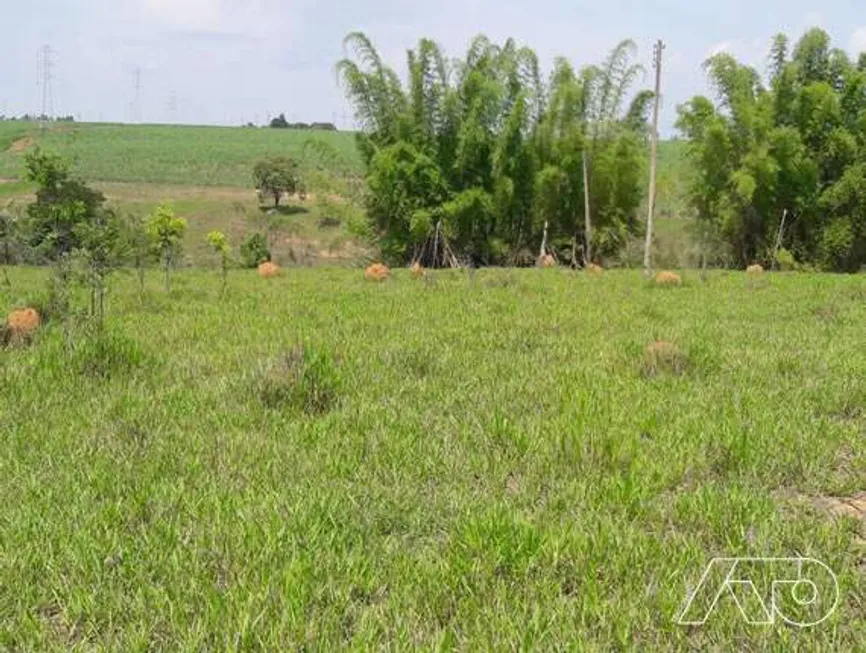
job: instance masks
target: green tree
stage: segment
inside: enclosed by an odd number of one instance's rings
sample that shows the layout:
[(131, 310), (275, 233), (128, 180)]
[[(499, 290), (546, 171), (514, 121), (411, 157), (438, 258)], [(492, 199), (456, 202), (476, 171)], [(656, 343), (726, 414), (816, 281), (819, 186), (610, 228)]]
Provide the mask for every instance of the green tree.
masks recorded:
[(284, 193), (292, 194), (296, 192), (300, 182), (298, 167), (295, 161), (287, 157), (273, 157), (257, 162), (254, 167), (253, 176), (256, 189), (261, 193), (271, 195), (274, 199), (274, 206), (279, 207), (280, 199)]
[(57, 155), (37, 149), (25, 156), (24, 163), (26, 180), (36, 185), (36, 201), (27, 206), (29, 244), (47, 258), (54, 261), (70, 253), (81, 245), (75, 227), (95, 218), (106, 201), (102, 194), (88, 187), (81, 181), (72, 177), (69, 162)]
[(182, 242), (186, 228), (186, 220), (174, 216), (174, 212), (168, 206), (159, 206), (149, 218), (147, 224), (147, 231), (154, 248), (158, 254), (162, 263), (164, 271), (164, 280), (166, 292), (170, 292), (170, 269), (182, 250)]

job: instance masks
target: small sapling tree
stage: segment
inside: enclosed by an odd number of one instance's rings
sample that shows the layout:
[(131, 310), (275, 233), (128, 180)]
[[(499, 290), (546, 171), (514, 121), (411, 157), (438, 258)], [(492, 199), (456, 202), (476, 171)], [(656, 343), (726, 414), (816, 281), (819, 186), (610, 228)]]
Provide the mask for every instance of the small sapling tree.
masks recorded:
[(144, 294), (145, 286), (145, 277), (148, 264), (153, 259), (153, 244), (148, 233), (146, 220), (141, 216), (128, 213), (123, 222), (123, 228), (125, 245), (130, 261), (134, 267), (139, 284), (140, 294)]
[(100, 209), (92, 219), (76, 225), (75, 236), (79, 244), (76, 251), (83, 265), (84, 278), (91, 291), (91, 300), (90, 313), (101, 330), (104, 323), (104, 299), (106, 284), (109, 275), (121, 265), (125, 254), (125, 245), (121, 221), (115, 212), (109, 209)]
[(210, 231), (207, 236), (207, 240), (214, 252), (220, 256), (222, 278), (221, 295), (224, 295), (227, 287), (228, 276), (228, 272), (231, 261), (231, 248), (225, 234), (219, 231)]
[(164, 269), (164, 279), (166, 292), (170, 292), (170, 269), (182, 250), (182, 241), (186, 228), (186, 221), (175, 216), (171, 208), (164, 206), (159, 206), (149, 218), (147, 224), (147, 231), (154, 248), (158, 254)]

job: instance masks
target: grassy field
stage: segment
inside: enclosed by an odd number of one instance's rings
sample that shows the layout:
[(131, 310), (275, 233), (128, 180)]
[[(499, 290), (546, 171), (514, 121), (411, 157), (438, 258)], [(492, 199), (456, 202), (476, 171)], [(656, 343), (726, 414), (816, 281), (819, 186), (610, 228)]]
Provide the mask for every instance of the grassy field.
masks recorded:
[[(830, 515), (838, 500), (866, 490), (866, 387), (863, 324), (866, 319), (866, 279), (855, 276), (713, 274), (670, 290), (651, 287), (637, 273), (613, 272), (598, 278), (557, 270), (453, 272), (414, 281), (404, 269), (383, 285), (365, 283), (359, 270), (298, 270), (266, 283), (251, 273), (234, 273), (223, 301), (216, 273), (181, 271), (167, 296), (154, 272), (142, 296), (130, 276), (118, 276), (109, 296), (109, 322), (103, 337), (49, 323), (31, 346), (0, 351), (0, 419), (4, 436), (0, 464), (0, 648), (11, 650), (407, 650), (865, 650), (863, 520)], [(825, 562), (839, 577), (840, 606), (825, 623), (811, 629), (747, 626), (728, 599), (703, 627), (680, 627), (674, 617), (712, 556), (809, 556)], [(11, 269), (11, 286), (0, 289), (0, 309), (21, 305), (43, 293), (46, 271)], [(644, 347), (660, 338), (678, 347), (677, 370), (650, 371), (644, 364)]]
[(163, 184), (248, 188), (252, 186), (251, 173), (255, 161), (266, 156), (283, 155), (301, 159), (305, 142), (312, 137), (323, 140), (338, 151), (347, 169), (356, 170), (360, 165), (352, 132), (305, 131), (226, 127), (95, 124), (55, 124), (42, 131), (36, 124), (22, 127), (21, 123), (0, 122), (0, 177), (15, 178), (21, 176), (21, 157), (26, 148), (36, 144), (69, 157), (75, 162), (77, 172), (88, 181), (109, 181)]

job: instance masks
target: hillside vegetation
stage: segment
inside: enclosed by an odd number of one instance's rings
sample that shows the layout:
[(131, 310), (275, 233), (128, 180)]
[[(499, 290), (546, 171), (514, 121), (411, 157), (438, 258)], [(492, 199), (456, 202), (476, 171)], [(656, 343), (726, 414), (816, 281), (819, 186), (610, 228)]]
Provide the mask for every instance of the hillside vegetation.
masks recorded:
[(93, 124), (54, 124), (42, 131), (36, 124), (22, 127), (20, 123), (0, 122), (0, 157), (0, 177), (17, 178), (22, 174), (21, 154), (25, 148), (14, 146), (17, 140), (22, 147), (37, 145), (72, 159), (79, 174), (87, 180), (248, 188), (252, 186), (252, 168), (256, 161), (267, 156), (287, 155), (302, 160), (305, 143), (311, 138), (322, 140), (340, 154), (340, 166), (349, 170), (359, 170), (360, 161), (356, 151), (354, 133), (347, 132), (219, 127)]

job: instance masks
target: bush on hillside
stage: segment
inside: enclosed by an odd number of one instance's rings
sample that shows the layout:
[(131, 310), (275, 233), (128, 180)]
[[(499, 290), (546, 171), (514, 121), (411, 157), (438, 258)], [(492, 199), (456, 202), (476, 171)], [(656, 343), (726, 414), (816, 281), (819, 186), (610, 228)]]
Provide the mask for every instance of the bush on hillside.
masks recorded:
[(245, 238), (240, 247), (240, 253), (242, 265), (247, 268), (256, 268), (262, 263), (271, 260), (271, 254), (266, 236), (261, 233), (253, 233)]

